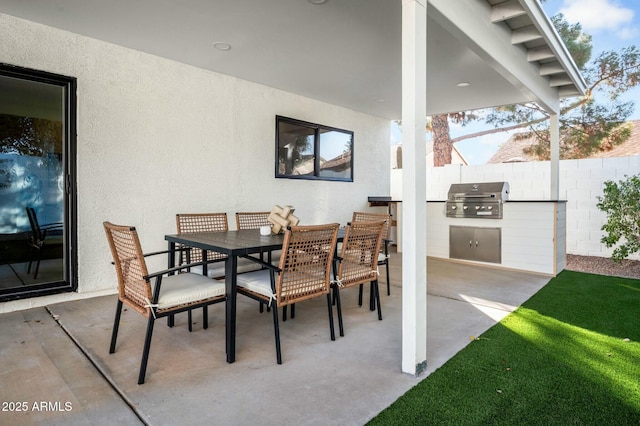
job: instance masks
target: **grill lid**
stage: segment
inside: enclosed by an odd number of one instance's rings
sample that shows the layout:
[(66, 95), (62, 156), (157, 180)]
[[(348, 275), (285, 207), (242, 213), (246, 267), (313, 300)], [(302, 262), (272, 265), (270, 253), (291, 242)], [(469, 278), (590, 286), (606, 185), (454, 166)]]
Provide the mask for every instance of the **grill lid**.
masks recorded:
[(509, 200), (509, 184), (506, 182), (482, 182), (478, 183), (467, 183), (451, 184), (448, 194), (448, 199), (451, 201), (469, 199), (473, 199), (477, 201), (486, 201), (501, 202)]

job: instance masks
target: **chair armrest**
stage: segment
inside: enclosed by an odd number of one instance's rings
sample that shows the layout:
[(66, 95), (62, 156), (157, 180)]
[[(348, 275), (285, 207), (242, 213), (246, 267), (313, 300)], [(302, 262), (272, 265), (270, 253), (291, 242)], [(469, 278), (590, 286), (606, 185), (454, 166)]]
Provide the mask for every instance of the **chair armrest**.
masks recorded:
[[(144, 257), (148, 257), (163, 254), (167, 254), (171, 252), (170, 250), (163, 250), (161, 251), (151, 252), (143, 254)], [(176, 248), (173, 252), (188, 251), (192, 249), (193, 248), (189, 247), (185, 247), (181, 248)]]
[[(168, 250), (162, 250), (164, 251), (151, 252), (143, 254), (143, 257), (148, 257), (157, 255), (170, 253), (170, 251)], [(186, 251), (190, 250), (190, 248), (176, 248), (175, 251)], [(203, 263), (195, 263), (191, 265), (200, 265)], [(214, 261), (206, 262), (208, 263), (213, 263), (218, 261), (216, 260)], [(113, 261), (111, 261), (111, 264), (113, 265), (116, 263)], [(182, 266), (186, 266), (188, 265), (184, 265)]]
[[(170, 252), (169, 250), (162, 250), (164, 251), (151, 252), (143, 254), (144, 257), (148, 257), (162, 254), (166, 254)], [(174, 251), (180, 251), (184, 249), (182, 249), (177, 249)]]
[(159, 271), (143, 276), (143, 279), (148, 280), (152, 278), (164, 275), (169, 273), (174, 272), (181, 270), (190, 268), (196, 266), (203, 266), (204, 262), (200, 262), (196, 263), (186, 264), (174, 267)]

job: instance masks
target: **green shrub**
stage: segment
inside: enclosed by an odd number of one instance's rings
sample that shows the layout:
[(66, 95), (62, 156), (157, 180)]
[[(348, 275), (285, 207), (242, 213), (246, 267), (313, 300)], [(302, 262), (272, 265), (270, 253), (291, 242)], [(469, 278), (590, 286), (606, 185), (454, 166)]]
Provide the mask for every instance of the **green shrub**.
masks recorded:
[(600, 228), (607, 233), (600, 239), (608, 248), (616, 246), (612, 254), (612, 259), (617, 262), (640, 250), (640, 174), (629, 177), (625, 175), (626, 179), (618, 182), (608, 181), (604, 182), (603, 196), (598, 196), (597, 207), (608, 215), (608, 221)]

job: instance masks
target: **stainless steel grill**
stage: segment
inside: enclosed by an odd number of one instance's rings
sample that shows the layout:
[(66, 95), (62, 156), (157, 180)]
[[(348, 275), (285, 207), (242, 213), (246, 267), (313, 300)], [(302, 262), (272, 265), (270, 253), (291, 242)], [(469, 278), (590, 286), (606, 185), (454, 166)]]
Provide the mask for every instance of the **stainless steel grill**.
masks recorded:
[(502, 219), (503, 215), (503, 203), (508, 200), (509, 190), (509, 184), (506, 182), (484, 182), (480, 183), (470, 183), (452, 184), (448, 193), (448, 199), (446, 203), (446, 216), (456, 218), (475, 218)]

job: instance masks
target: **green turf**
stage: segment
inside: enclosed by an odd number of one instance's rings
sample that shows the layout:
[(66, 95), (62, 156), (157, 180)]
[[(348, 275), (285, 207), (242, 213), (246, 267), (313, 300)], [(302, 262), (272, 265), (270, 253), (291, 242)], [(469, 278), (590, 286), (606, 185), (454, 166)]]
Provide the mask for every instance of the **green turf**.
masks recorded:
[(445, 364), (405, 394), (371, 421), (369, 425), (428, 425), (432, 424), (471, 425), (640, 425), (640, 280), (628, 279), (564, 271), (518, 309), (471, 343)]

